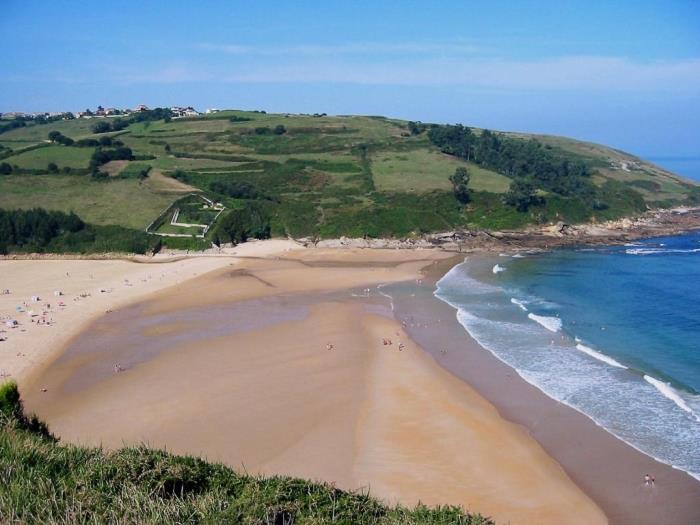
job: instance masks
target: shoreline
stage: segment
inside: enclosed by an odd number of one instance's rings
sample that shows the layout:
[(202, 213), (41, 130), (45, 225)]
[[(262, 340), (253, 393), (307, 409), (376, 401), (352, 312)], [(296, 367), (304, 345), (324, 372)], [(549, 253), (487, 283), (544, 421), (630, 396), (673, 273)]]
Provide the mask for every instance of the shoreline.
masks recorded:
[[(520, 376), (516, 371), (474, 340), (456, 318), (456, 309), (433, 295), (435, 284), (452, 263), (462, 262), (463, 257), (456, 257), (448, 263), (438, 263), (425, 274), (430, 290), (430, 309), (404, 294), (394, 302), (398, 317), (418, 319), (423, 327), (417, 330), (407, 325), (407, 332), (441, 366), (474, 388), (494, 405), (503, 417), (526, 428), (528, 432), (566, 471), (569, 475), (603, 510), (611, 523), (657, 524), (655, 523), (683, 524), (700, 521), (700, 505), (693, 506), (693, 501), (700, 501), (700, 482), (689, 474), (659, 461), (622, 440), (581, 412), (550, 397)], [(644, 487), (643, 477), (648, 471), (655, 475), (657, 483), (651, 491)], [(435, 320), (439, 318), (441, 322), (436, 334)], [(448, 349), (445, 354), (435, 348)]]
[[(683, 480), (683, 472), (659, 463), (620, 440), (579, 412), (550, 398), (518, 376), (515, 371), (473, 340), (455, 318), (455, 309), (432, 295), (435, 281), (464, 257), (445, 253), (426, 267), (427, 258), (436, 256), (439, 250), (426, 250), (427, 257), (420, 259), (420, 251), (413, 250), (412, 255), (415, 265), (402, 277), (409, 278), (409, 273), (424, 270), (425, 278), (420, 288), (430, 287), (431, 308), (444, 321), (439, 330), (447, 329), (455, 340), (469, 338), (471, 376), (464, 363), (452, 363), (453, 351), (443, 355), (439, 351), (445, 339), (445, 334), (430, 335), (430, 329), (417, 331), (407, 326), (403, 328), (409, 338), (419, 344), (417, 360), (423, 354), (488, 402), (493, 405), (504, 420), (522, 427), (567, 474), (569, 478), (603, 510), (611, 523), (687, 523), (698, 516), (686, 503), (699, 494), (700, 484), (688, 475)], [(253, 293), (239, 295), (243, 301), (256, 297), (273, 297), (280, 293), (252, 271), (246, 274), (245, 264), (237, 264), (230, 270), (223, 268), (185, 279), (180, 286), (179, 300), (191, 307), (204, 304), (195, 297), (186, 297), (198, 289), (198, 283), (217, 273), (225, 273), (248, 282), (256, 281), (259, 285)], [(353, 267), (347, 261), (350, 250), (302, 250), (303, 266), (309, 269)], [(621, 492), (617, 484), (639, 481), (638, 468), (654, 472), (659, 483), (652, 499), (639, 502), (639, 487)], [(168, 313), (175, 288), (171, 286), (125, 301), (121, 308), (146, 300), (156, 305), (152, 312)], [(400, 300), (395, 302), (393, 315), (398, 320), (414, 306)], [(34, 367), (34, 379), (56, 358), (60, 358), (59, 349), (45, 357), (43, 366)], [(585, 452), (573, 451), (564, 443), (568, 432), (577, 436), (576, 446), (584, 448)], [(322, 293), (333, 279), (315, 283), (313, 294)], [(265, 259), (242, 255), (239, 261), (255, 264)], [(299, 284), (295, 293), (308, 294), (309, 282)], [(314, 263), (315, 254), (327, 253), (325, 261)], [(92, 317), (73, 332), (82, 333), (85, 325), (95, 323)], [(383, 252), (356, 250), (371, 258)], [(657, 508), (670, 502), (679, 503), (677, 508)], [(612, 488), (604, 481), (616, 476), (617, 481)], [(277, 260), (285, 261), (285, 257), (266, 260), (273, 266)], [(378, 276), (372, 279), (375, 287), (383, 280)], [(391, 499), (391, 489), (384, 488), (385, 497)], [(394, 263), (387, 263), (383, 267), (388, 273)], [(225, 262), (226, 267), (236, 260), (235, 256)], [(108, 317), (98, 311), (94, 317)], [(341, 286), (338, 290), (347, 290), (348, 286)], [(374, 271), (383, 271), (380, 264)], [(391, 257), (398, 258), (399, 251)]]
[[(437, 366), (427, 354), (409, 339), (376, 289), (365, 294), (368, 286), (419, 279), (426, 264), (446, 258), (444, 253), (306, 250), (275, 259), (246, 260), (235, 268), (224, 268), (150, 296), (148, 301), (100, 319), (70, 346), (25, 394), (26, 405), (67, 441), (114, 446), (140, 441), (181, 453), (195, 453), (252, 472), (276, 473), (336, 481), (341, 488), (366, 488), (383, 500), (414, 504), (420, 501), (430, 505), (452, 503), (494, 516), (502, 523), (606, 523), (601, 510), (523, 428), (502, 418), (478, 392)], [(125, 368), (122, 374), (110, 370), (115, 359)], [(382, 338), (393, 338), (393, 345), (382, 345)], [(118, 328), (131, 324), (128, 335)]]

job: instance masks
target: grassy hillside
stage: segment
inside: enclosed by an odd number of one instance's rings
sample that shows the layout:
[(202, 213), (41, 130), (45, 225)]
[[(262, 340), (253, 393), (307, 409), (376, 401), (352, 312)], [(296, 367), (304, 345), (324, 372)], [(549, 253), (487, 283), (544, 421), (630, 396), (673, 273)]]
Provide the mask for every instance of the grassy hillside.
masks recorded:
[(0, 520), (4, 523), (187, 523), (221, 523), (263, 525), (319, 525), (324, 524), (395, 525), (493, 525), (490, 519), (468, 514), (456, 507), (428, 508), (420, 505), (413, 509), (398, 506), (390, 507), (365, 494), (344, 492), (329, 485), (284, 477), (262, 478), (236, 472), (224, 466), (189, 457), (177, 456), (143, 447), (121, 449), (110, 452), (99, 449), (59, 444), (38, 420), (26, 417), (22, 411), (17, 388), (13, 382), (0, 385)]
[[(0, 134), (0, 161), (16, 168), (11, 175), (0, 176), (0, 208), (41, 207), (75, 212), (90, 223), (144, 228), (181, 194), (194, 188), (223, 203), (229, 211), (250, 210), (266, 219), (273, 235), (312, 236), (404, 236), (463, 227), (494, 229), (517, 228), (530, 224), (558, 221), (578, 222), (609, 219), (638, 213), (649, 207), (671, 206), (700, 200), (697, 185), (628, 154), (602, 146), (559, 137), (510, 134), (497, 135), (509, 145), (498, 159), (487, 156), (476, 157), (446, 141), (436, 141), (428, 126), (412, 126), (408, 122), (380, 117), (270, 114), (248, 111), (224, 111), (206, 117), (138, 122), (117, 133), (93, 134), (91, 128), (96, 119), (59, 122), (16, 129)], [(96, 148), (47, 144), (48, 132), (55, 130), (75, 140), (115, 136), (132, 151), (136, 160), (120, 162), (105, 181), (89, 176), (90, 159)], [(539, 159), (513, 159), (509, 165), (502, 157), (520, 149), (531, 149), (557, 167), (564, 162), (586, 167), (582, 176), (572, 175), (565, 187), (538, 176)], [(458, 201), (449, 178), (460, 166), (469, 169), (469, 202)], [(527, 163), (533, 164), (527, 178), (535, 186), (515, 188), (530, 200), (518, 199), (509, 194), (513, 180), (525, 177), (518, 171)], [(229, 224), (236, 232), (212, 228), (207, 238), (245, 236), (246, 224)], [(145, 167), (152, 167), (147, 178), (129, 177), (142, 172)], [(473, 129), (469, 131), (478, 140), (483, 130)], [(59, 169), (48, 175), (49, 161)]]

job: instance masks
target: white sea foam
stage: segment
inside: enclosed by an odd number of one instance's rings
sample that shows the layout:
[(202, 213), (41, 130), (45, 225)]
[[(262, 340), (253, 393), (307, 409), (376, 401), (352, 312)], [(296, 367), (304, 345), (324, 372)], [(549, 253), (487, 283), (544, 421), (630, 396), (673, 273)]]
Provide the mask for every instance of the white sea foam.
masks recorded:
[(700, 422), (700, 418), (688, 405), (678, 392), (669, 384), (644, 374), (644, 379), (653, 386), (665, 397), (672, 401), (680, 408), (693, 416), (696, 420)]
[(562, 328), (562, 323), (560, 319), (556, 317), (542, 316), (531, 313), (529, 313), (527, 317), (536, 322), (548, 330), (552, 332), (557, 332)]
[(695, 253), (700, 252), (700, 249), (676, 249), (654, 248), (637, 248), (633, 249), (628, 249), (624, 252), (629, 255), (641, 255), (639, 256), (650, 255), (679, 253)]
[(512, 254), (512, 258), (523, 258), (526, 256), (521, 253), (517, 253), (513, 255)]
[[(674, 405), (669, 405), (669, 397), (646, 378), (621, 370), (625, 366), (605, 361), (606, 356), (588, 347), (596, 356), (581, 349), (586, 344), (578, 337), (573, 345), (556, 337), (554, 345), (550, 345), (551, 333), (562, 329), (562, 321), (556, 317), (527, 315), (531, 321), (519, 320), (517, 315), (504, 316), (497, 310), (507, 302), (517, 305), (512, 299), (516, 292), (509, 292), (499, 287), (481, 282), (468, 275), (469, 264), (462, 264), (449, 271), (439, 283), (435, 295), (455, 308), (458, 321), (475, 340), (501, 361), (512, 367), (519, 376), (551, 397), (586, 415), (593, 421), (636, 449), (658, 460), (685, 471), (700, 480), (700, 462), (696, 453), (700, 444), (700, 397), (676, 391), (676, 396), (688, 410), (684, 409), (674, 399)], [(535, 296), (529, 297), (518, 294), (529, 308), (557, 311), (557, 306)], [(485, 303), (480, 296), (485, 293), (492, 294)]]
[(520, 309), (524, 311), (528, 311), (527, 307), (525, 306), (525, 302), (517, 299), (515, 298), (511, 298), (510, 301), (513, 304), (517, 305)]
[[(446, 291), (459, 292), (471, 294), (486, 294), (499, 292), (501, 288), (483, 282), (469, 276), (463, 269), (466, 262), (457, 265), (450, 270), (436, 283), (437, 287), (435, 294), (447, 302), (450, 302), (441, 296), (441, 292)], [(456, 304), (449, 303), (456, 307)]]
[(492, 270), (494, 274), (497, 274), (506, 270), (506, 268), (498, 264), (494, 265), (494, 266)]
[(617, 367), (624, 369), (627, 369), (627, 367), (616, 361), (616, 360), (580, 343), (580, 339), (576, 338), (577, 343), (576, 348), (580, 351), (585, 353), (592, 357), (608, 364), (612, 366)]

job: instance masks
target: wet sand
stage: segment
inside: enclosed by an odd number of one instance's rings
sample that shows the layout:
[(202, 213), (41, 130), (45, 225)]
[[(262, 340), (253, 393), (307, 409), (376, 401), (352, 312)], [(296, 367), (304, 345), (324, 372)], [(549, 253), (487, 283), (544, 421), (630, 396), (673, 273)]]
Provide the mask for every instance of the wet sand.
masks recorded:
[[(112, 446), (144, 442), (180, 453), (198, 454), (251, 472), (286, 474), (334, 482), (345, 489), (363, 488), (384, 499), (406, 503), (459, 504), (494, 517), (501, 523), (606, 523), (602, 511), (523, 428), (502, 418), (493, 406), (468, 385), (437, 365), (404, 331), (393, 317), (390, 304), (376, 289), (377, 284), (416, 279), (422, 266), (446, 257), (441, 252), (325, 251), (310, 250), (279, 259), (251, 259), (188, 281), (173, 289), (159, 292), (149, 300), (105, 316), (68, 344), (63, 354), (27, 382), (26, 403), (66, 441)], [(117, 362), (124, 371), (114, 372)]]

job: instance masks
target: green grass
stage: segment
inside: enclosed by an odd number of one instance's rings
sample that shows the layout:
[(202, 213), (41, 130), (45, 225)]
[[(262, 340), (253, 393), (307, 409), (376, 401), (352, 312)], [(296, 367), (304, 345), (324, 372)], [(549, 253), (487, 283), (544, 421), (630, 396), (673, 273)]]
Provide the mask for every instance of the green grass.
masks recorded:
[[(48, 133), (55, 130), (75, 140), (91, 137), (95, 137), (91, 129), (94, 124), (103, 119), (75, 119), (77, 120), (59, 121), (50, 123), (43, 125), (30, 125), (9, 131), (0, 135), (1, 141), (13, 141), (17, 140), (34, 142), (35, 143), (45, 141), (48, 137)], [(111, 123), (111, 118), (106, 120)]]
[(58, 145), (53, 145), (40, 148), (6, 158), (2, 161), (21, 168), (37, 170), (46, 170), (49, 163), (53, 162), (60, 168), (66, 167), (77, 168), (87, 168), (89, 164), (90, 158), (94, 150), (93, 148), (83, 148), (69, 147)]
[(449, 178), (454, 172), (457, 167), (463, 166), (468, 167), (471, 176), (470, 187), (475, 190), (501, 193), (508, 190), (511, 181), (507, 177), (434, 150), (422, 149), (411, 151), (400, 152), (386, 151), (379, 151), (373, 154), (371, 166), (376, 188), (381, 191), (400, 191), (423, 192), (435, 190), (448, 190), (452, 188)]
[(114, 224), (137, 229), (143, 229), (177, 197), (150, 191), (147, 180), (143, 182), (133, 179), (116, 179), (105, 182), (94, 182), (87, 176), (53, 175), (12, 175), (0, 177), (0, 208), (11, 209), (19, 208), (28, 209), (36, 207), (67, 212), (74, 211), (87, 222), (99, 225)]
[[(343, 235), (398, 236), (465, 227), (492, 229), (515, 228), (550, 220), (578, 221), (639, 212), (634, 195), (609, 193), (608, 208), (593, 212), (591, 205), (552, 197), (546, 207), (522, 214), (504, 205), (500, 195), (509, 190), (510, 178), (437, 151), (425, 133), (411, 136), (405, 121), (369, 116), (325, 116), (270, 114), (231, 110), (199, 118), (133, 124), (118, 136), (140, 158), (126, 167), (126, 174), (147, 164), (169, 176), (178, 171), (187, 173), (184, 182), (207, 193), (212, 182), (244, 182), (255, 187), (267, 210), (274, 234), (338, 236)], [(82, 178), (59, 176), (43, 179), (13, 176), (0, 178), (0, 207), (42, 207), (76, 212), (90, 223), (145, 227), (178, 197), (159, 192), (149, 180), (113, 180), (98, 186)], [(626, 182), (649, 205), (669, 205), (687, 202), (696, 185), (628, 154), (603, 146), (559, 137), (536, 136), (546, 146), (570, 158), (587, 162), (594, 172), (592, 179), (601, 192), (610, 181)], [(16, 129), (0, 136), (0, 142), (15, 148), (42, 142), (53, 129), (75, 139), (92, 136), (90, 128), (97, 120), (77, 120)], [(27, 169), (44, 170), (50, 161), (60, 166), (86, 167), (92, 149), (49, 146), (4, 159)], [(449, 177), (459, 165), (469, 167), (473, 202), (462, 208), (451, 193)], [(281, 135), (254, 133), (257, 127), (273, 128), (282, 124), (288, 131)], [(228, 207), (242, 204), (221, 196)], [(229, 122), (232, 116), (252, 119), (244, 122)], [(532, 135), (510, 134), (524, 139)]]
[(16, 383), (0, 384), (0, 514), (3, 522), (35, 524), (52, 523), (103, 523), (146, 524), (175, 523), (188, 524), (213, 523), (251, 525), (355, 525), (492, 525), (493, 521), (452, 506), (430, 508), (420, 505), (413, 508), (386, 505), (366, 494), (342, 491), (330, 485), (286, 477), (260, 477), (237, 472), (220, 464), (209, 463), (194, 457), (174, 455), (142, 446), (108, 451), (102, 449), (59, 444), (49, 433), (47, 428), (34, 418), (26, 417), (22, 410)]

